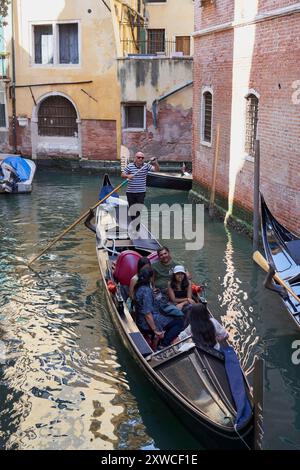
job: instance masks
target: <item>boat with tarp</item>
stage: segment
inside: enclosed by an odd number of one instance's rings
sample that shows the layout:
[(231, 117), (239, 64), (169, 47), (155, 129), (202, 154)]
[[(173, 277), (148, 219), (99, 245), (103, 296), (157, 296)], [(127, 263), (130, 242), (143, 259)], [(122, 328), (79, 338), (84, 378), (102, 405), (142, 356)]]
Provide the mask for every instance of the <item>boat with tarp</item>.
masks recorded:
[(32, 190), (32, 184), (36, 169), (36, 164), (32, 160), (24, 158), (20, 156), (12, 155), (2, 155), (0, 158), (0, 193), (4, 193), (8, 194), (15, 193), (30, 193)]

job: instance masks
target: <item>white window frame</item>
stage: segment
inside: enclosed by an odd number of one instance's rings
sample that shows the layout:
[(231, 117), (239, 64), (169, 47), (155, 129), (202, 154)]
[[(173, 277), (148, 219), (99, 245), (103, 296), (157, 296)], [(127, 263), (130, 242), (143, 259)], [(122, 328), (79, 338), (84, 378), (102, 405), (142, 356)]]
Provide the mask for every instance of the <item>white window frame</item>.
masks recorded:
[[(255, 95), (259, 102), (260, 100), (260, 94), (254, 89), (248, 89), (244, 96), (244, 136), (246, 139), (246, 123), (247, 115), (246, 117), (247, 105), (247, 99), (248, 99), (250, 95)], [(253, 156), (244, 151), (244, 160), (249, 162), (254, 163), (255, 160)], [(259, 133), (259, 127), (257, 127), (257, 133), (256, 138), (258, 137)], [(245, 145), (244, 143), (244, 147), (245, 149)]]
[[(55, 67), (62, 68), (81, 68), (82, 46), (81, 48), (82, 43), (81, 36), (82, 38), (81, 27), (81, 20), (66, 20), (64, 21), (46, 21), (34, 22), (30, 23), (31, 28), (31, 66), (34, 68), (51, 68)], [(59, 63), (59, 30), (58, 26), (61, 24), (78, 24), (78, 50), (79, 60), (78, 64), (63, 64)], [(39, 64), (35, 63), (35, 47), (34, 26), (45, 26), (47, 25), (52, 26), (53, 36), (53, 48), (54, 52), (53, 57), (53, 64)]]
[(6, 88), (3, 82), (0, 88), (0, 93), (3, 93), (3, 101), (5, 112), (5, 121), (6, 125), (4, 126), (0, 126), (0, 131), (8, 131), (9, 127), (8, 117), (7, 100), (6, 92)]
[[(200, 141), (201, 145), (208, 147), (212, 147), (213, 137), (213, 130), (214, 108), (214, 95), (212, 87), (206, 86), (204, 86), (201, 91), (201, 109), (200, 130)], [(204, 94), (207, 92), (211, 93), (212, 97), (212, 108), (211, 129), (211, 141), (209, 142), (205, 140), (204, 139), (205, 116), (205, 105)]]
[[(143, 132), (145, 131), (147, 127), (146, 118), (146, 103), (144, 102), (126, 102), (122, 103), (122, 131), (127, 132)], [(133, 128), (129, 127), (125, 127), (126, 123), (126, 108), (130, 107), (131, 106), (143, 106), (144, 110), (143, 123), (143, 127)]]

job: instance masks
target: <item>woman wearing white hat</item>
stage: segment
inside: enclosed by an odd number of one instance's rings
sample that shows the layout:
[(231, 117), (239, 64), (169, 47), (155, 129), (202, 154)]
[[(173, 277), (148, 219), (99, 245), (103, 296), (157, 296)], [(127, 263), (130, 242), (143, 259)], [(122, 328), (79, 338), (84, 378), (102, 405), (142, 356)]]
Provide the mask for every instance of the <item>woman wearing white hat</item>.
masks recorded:
[(171, 302), (176, 305), (177, 308), (181, 310), (186, 306), (191, 305), (195, 303), (192, 297), (192, 286), (191, 282), (188, 278), (184, 266), (178, 265), (173, 268), (171, 280), (168, 284), (168, 295)]

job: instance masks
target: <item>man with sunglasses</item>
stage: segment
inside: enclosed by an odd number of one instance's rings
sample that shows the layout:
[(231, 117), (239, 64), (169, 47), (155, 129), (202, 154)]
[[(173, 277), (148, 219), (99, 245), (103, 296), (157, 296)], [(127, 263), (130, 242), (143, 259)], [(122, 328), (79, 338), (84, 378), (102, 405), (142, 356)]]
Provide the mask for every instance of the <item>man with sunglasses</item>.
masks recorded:
[[(151, 159), (149, 163), (144, 163), (145, 157), (142, 152), (136, 152), (133, 163), (129, 163), (123, 171), (121, 177), (129, 180), (126, 193), (129, 208), (136, 204), (144, 204), (144, 201), (146, 193), (146, 183), (147, 175), (149, 171), (159, 171), (160, 169), (159, 165), (155, 157)], [(138, 210), (135, 215), (130, 217), (132, 221), (140, 218), (140, 213)], [(136, 229), (138, 232), (140, 228), (140, 225), (138, 222)]]

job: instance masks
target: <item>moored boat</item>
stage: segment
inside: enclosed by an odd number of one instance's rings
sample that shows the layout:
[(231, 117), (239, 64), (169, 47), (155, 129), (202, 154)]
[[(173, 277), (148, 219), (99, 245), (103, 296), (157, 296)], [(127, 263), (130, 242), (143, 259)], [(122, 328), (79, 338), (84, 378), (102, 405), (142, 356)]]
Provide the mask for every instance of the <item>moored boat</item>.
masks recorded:
[(24, 157), (13, 155), (2, 155), (0, 158), (0, 193), (30, 193), (32, 190), (32, 184), (36, 169), (36, 164), (32, 160), (23, 158)]
[(157, 187), (169, 189), (180, 190), (190, 190), (192, 187), (193, 179), (191, 174), (173, 173), (149, 172), (147, 176), (147, 185), (151, 187)]
[[(292, 291), (298, 297), (300, 297), (300, 238), (282, 225), (273, 215), (269, 209), (262, 195), (261, 196), (261, 220), (262, 236), (265, 254), (268, 262), (275, 270), (277, 274)], [(300, 328), (300, 304), (288, 291), (285, 297), (281, 297), (291, 317)]]
[[(90, 220), (85, 223), (96, 232), (96, 250), (109, 312), (113, 322), (125, 345), (148, 378), (190, 431), (210, 448), (254, 448), (254, 400), (245, 375), (242, 374), (245, 396), (245, 401), (240, 410), (232, 394), (226, 370), (224, 354), (212, 348), (197, 348), (190, 337), (156, 352), (152, 348), (138, 328), (126, 302), (126, 288), (136, 268), (137, 260), (140, 256), (148, 256), (152, 259), (155, 252), (160, 246), (145, 227), (141, 225), (140, 237), (136, 239), (128, 232), (128, 222), (120, 219), (120, 211), (114, 209), (117, 200), (97, 207), (95, 227), (91, 227)], [(106, 175), (104, 184), (109, 186), (110, 182)], [(256, 441), (257, 448), (261, 445), (261, 441)]]

